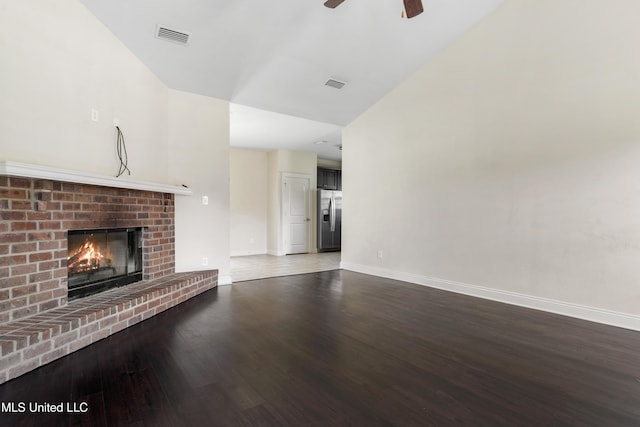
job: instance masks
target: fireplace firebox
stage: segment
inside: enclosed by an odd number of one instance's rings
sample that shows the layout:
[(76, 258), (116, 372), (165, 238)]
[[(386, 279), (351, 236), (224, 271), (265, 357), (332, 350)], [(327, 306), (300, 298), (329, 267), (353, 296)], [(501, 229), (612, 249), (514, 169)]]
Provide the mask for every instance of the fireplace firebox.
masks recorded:
[(69, 230), (68, 235), (68, 254), (67, 261), (68, 283), (68, 300), (99, 293), (112, 288), (126, 285), (142, 279), (142, 228), (110, 228), (108, 229), (78, 230)]

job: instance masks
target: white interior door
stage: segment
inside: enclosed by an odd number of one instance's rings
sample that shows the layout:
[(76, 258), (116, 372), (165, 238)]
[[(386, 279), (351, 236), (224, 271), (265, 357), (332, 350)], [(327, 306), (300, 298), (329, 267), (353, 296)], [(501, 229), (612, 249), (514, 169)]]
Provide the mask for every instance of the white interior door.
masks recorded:
[(285, 254), (309, 253), (310, 227), (310, 187), (311, 177), (307, 175), (289, 174), (283, 176), (283, 239)]

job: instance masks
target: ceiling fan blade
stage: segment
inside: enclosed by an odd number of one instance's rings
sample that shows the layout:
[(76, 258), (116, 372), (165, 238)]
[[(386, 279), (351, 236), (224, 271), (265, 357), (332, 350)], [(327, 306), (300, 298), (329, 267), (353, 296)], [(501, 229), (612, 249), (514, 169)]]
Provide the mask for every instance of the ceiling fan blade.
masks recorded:
[(330, 8), (334, 8), (340, 5), (344, 0), (328, 0), (323, 4), (327, 7)]
[(407, 18), (411, 18), (416, 16), (422, 13), (423, 12), (423, 8), (422, 1), (420, 0), (404, 0), (404, 4), (407, 16)]

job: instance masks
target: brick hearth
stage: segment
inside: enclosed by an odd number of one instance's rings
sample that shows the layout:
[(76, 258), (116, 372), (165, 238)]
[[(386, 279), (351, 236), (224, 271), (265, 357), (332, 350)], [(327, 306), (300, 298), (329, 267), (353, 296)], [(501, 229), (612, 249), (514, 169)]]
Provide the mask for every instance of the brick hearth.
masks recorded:
[[(43, 179), (0, 176), (0, 349), (0, 383), (56, 359), (140, 321), (207, 289), (217, 286), (217, 271), (175, 274), (174, 194), (150, 191), (63, 182)], [(67, 231), (73, 229), (143, 227), (143, 282), (67, 303)], [(138, 294), (139, 289), (151, 289), (150, 293)], [(87, 310), (86, 304), (100, 303)]]
[(217, 270), (199, 272), (170, 274), (158, 279), (143, 281), (73, 301), (64, 306), (20, 320), (0, 326), (0, 384), (89, 345), (97, 341), (142, 321), (216, 286), (217, 282)]

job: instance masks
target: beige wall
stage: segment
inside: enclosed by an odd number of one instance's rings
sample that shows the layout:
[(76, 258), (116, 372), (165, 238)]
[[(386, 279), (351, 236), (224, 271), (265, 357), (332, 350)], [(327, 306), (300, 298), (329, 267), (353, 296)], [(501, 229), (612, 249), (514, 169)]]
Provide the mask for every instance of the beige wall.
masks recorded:
[[(194, 271), (215, 268), (219, 269), (219, 283), (224, 284), (231, 283), (230, 269), (229, 222), (229, 103), (225, 101), (178, 91), (170, 90), (168, 109), (169, 113), (170, 173), (172, 179), (188, 186), (194, 193), (189, 196), (176, 196), (176, 271)], [(203, 196), (208, 198), (208, 204), (204, 205), (202, 201)]]
[(232, 148), (230, 154), (230, 247), (232, 256), (259, 254), (267, 254), (267, 223), (268, 201), (268, 184), (267, 180), (268, 166), (267, 152)]
[(637, 283), (640, 272), (640, 128), (640, 56), (635, 53), (640, 40), (640, 3), (634, 0), (593, 1), (507, 0), (505, 4), (344, 129), (343, 175), (344, 209), (342, 265), (349, 268), (640, 329), (640, 288)]
[[(78, 1), (19, 0), (0, 0), (0, 160), (29, 163), (113, 176), (118, 170), (113, 119), (118, 118), (125, 136), (131, 179), (190, 186), (194, 196), (176, 196), (176, 267), (178, 271), (219, 268), (221, 282), (229, 281), (229, 182), (229, 102), (170, 90), (134, 56)], [(100, 122), (91, 121), (91, 108), (99, 110)], [(209, 205), (201, 206), (201, 195), (209, 196)], [(208, 257), (208, 266), (202, 266), (202, 257)]]
[[(125, 135), (132, 179), (167, 183), (167, 88), (132, 54), (78, 1), (19, 0), (0, 0), (0, 50), (1, 54), (0, 79), (0, 159), (112, 175), (117, 173), (119, 164), (115, 151), (115, 130), (112, 119), (117, 118)], [(90, 121), (92, 108), (99, 110), (99, 122)]]

